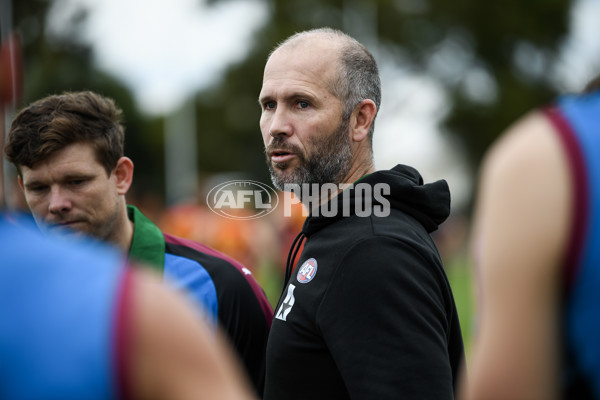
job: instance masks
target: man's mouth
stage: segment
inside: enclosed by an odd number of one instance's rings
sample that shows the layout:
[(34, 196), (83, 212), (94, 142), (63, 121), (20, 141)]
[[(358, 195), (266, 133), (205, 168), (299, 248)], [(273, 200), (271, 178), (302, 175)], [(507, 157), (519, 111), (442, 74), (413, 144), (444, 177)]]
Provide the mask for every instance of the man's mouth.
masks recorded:
[(52, 229), (65, 229), (63, 228), (73, 229), (73, 226), (79, 222), (79, 221), (74, 220), (72, 221), (64, 221), (60, 222), (50, 223), (47, 225)]
[(271, 152), (271, 161), (275, 163), (282, 163), (288, 161), (294, 157), (295, 157), (295, 154), (291, 152), (284, 150), (276, 150)]

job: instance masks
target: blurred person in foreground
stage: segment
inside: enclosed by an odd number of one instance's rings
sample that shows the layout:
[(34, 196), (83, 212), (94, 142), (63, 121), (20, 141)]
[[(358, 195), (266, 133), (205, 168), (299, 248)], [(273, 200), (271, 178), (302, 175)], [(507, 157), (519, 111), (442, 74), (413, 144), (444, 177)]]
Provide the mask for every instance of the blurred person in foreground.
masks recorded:
[[(462, 338), (455, 304), (437, 249), (430, 235), (449, 215), (450, 195), (446, 181), (424, 184), (419, 173), (411, 167), (400, 165), (391, 170), (375, 172), (372, 148), (373, 124), (381, 99), (379, 73), (374, 59), (364, 46), (340, 31), (325, 28), (299, 33), (287, 39), (270, 54), (266, 64), (259, 100), (262, 110), (260, 125), (273, 184), (279, 189), (295, 192), (311, 212), (290, 252), (283, 292), (276, 309), (267, 349), (267, 372), (264, 399), (453, 399), (458, 366), (463, 358)], [(295, 264), (295, 258), (304, 240), (304, 248)]]
[(26, 200), (38, 225), (45, 230), (88, 235), (115, 245), (128, 254), (132, 260), (139, 261), (154, 268), (159, 274), (187, 292), (206, 312), (207, 319), (214, 325), (220, 324), (240, 357), (258, 394), (263, 393), (266, 343), (272, 317), (272, 309), (264, 293), (247, 268), (236, 261), (204, 245), (165, 234), (134, 206), (126, 204), (125, 196), (133, 180), (133, 161), (124, 155), (124, 129), (121, 124), (121, 111), (112, 100), (91, 92), (76, 92), (49, 96), (35, 102), (18, 112), (11, 125), (5, 149), (8, 160), (14, 164), (18, 173), (18, 179)]
[(79, 239), (66, 241), (64, 237), (46, 235), (5, 215), (0, 214), (0, 253), (3, 257), (0, 272), (0, 383), (0, 398), (9, 400), (30, 399), (163, 399), (167, 400), (206, 399), (253, 399), (251, 387), (237, 359), (222, 337), (209, 330), (198, 310), (179, 293), (163, 284), (154, 273), (128, 266), (121, 253), (105, 245)]
[(478, 274), (480, 306), (478, 329), (469, 366), (469, 375), (463, 392), (468, 399), (567, 399), (600, 398), (600, 268), (600, 79), (595, 79), (581, 95), (566, 95), (558, 99), (555, 104), (529, 113), (508, 129), (492, 147), (486, 156), (482, 167), (473, 228), (473, 249)]

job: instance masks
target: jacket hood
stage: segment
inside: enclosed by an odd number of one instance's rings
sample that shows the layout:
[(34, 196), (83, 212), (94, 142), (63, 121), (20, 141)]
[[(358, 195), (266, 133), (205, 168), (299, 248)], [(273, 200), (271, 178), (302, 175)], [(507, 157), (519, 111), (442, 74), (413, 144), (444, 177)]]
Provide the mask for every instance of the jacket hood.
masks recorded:
[[(330, 200), (328, 205), (330, 210), (334, 205), (329, 203), (336, 202), (338, 212), (331, 216), (326, 216), (322, 213), (312, 212), (305, 222), (302, 231), (305, 235), (309, 236), (326, 226), (338, 220), (351, 215), (356, 215), (355, 205), (358, 197), (366, 205), (370, 199), (372, 208), (379, 207), (389, 207), (400, 210), (418, 220), (425, 228), (429, 232), (435, 231), (442, 222), (446, 220), (450, 212), (450, 197), (449, 186), (445, 180), (440, 180), (427, 184), (423, 184), (423, 179), (417, 170), (411, 167), (400, 164), (390, 170), (381, 170), (366, 176), (347, 189)], [(365, 199), (356, 190), (365, 184), (372, 187), (369, 199)], [(389, 189), (382, 194), (375, 190), (376, 185), (385, 184)], [(382, 198), (386, 199), (389, 205), (384, 202)], [(340, 210), (346, 210), (345, 214)]]

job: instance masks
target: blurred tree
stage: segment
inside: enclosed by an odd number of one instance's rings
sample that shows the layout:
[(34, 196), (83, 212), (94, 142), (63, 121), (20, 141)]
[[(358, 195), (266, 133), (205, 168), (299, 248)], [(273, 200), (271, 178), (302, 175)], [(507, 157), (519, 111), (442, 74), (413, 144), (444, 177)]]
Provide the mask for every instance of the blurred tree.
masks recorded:
[[(413, 51), (419, 56), (417, 62), (428, 67), (434, 77), (441, 81), (450, 95), (451, 107), (445, 126), (451, 134), (457, 135), (469, 151), (471, 166), (477, 165), (485, 149), (500, 132), (522, 114), (551, 100), (556, 93), (556, 86), (550, 73), (557, 60), (561, 41), (566, 35), (571, 2), (558, 0), (535, 0), (524, 2), (516, 0), (482, 2), (466, 0), (451, 3), (440, 0), (433, 0), (423, 15), (427, 19), (428, 30), (434, 31), (432, 42), (417, 44), (423, 51)], [(462, 63), (463, 68), (448, 76), (434, 69), (427, 48), (433, 51), (433, 57), (444, 53), (444, 62), (453, 63), (451, 50), (456, 50), (454, 58), (468, 57), (467, 61)], [(416, 38), (406, 38), (405, 43), (415, 43)]]
[(162, 138), (162, 119), (156, 118), (152, 119), (140, 113), (129, 90), (119, 81), (95, 68), (92, 57), (91, 49), (76, 41), (80, 24), (85, 23), (87, 14), (83, 7), (75, 14), (69, 26), (70, 34), (59, 37), (52, 36), (47, 28), (47, 15), (53, 2), (45, 0), (13, 0), (13, 27), (21, 38), (22, 46), (24, 74), (24, 90), (22, 102), (18, 107), (48, 95), (68, 91), (91, 90), (114, 99), (124, 113), (124, 125), (126, 129), (126, 154), (134, 160), (136, 169), (132, 192), (133, 197), (149, 191), (156, 193), (162, 193), (164, 185)]
[[(222, 82), (199, 95), (198, 112), (203, 123), (200, 134), (201, 166), (209, 170), (243, 170), (257, 176), (265, 176), (264, 160), (254, 156), (263, 152), (258, 125), (260, 111), (256, 100), (261, 86), (262, 74), (267, 55), (274, 45), (296, 31), (317, 27), (328, 26), (344, 30), (366, 43), (374, 33), (379, 54), (391, 55), (397, 67), (435, 79), (447, 93), (449, 111), (441, 129), (456, 137), (466, 149), (470, 167), (475, 168), (488, 145), (509, 123), (528, 110), (551, 100), (557, 91), (549, 72), (557, 61), (559, 46), (566, 33), (571, 2), (556, 0), (533, 0), (525, 2), (517, 0), (497, 1), (461, 0), (450, 2), (443, 0), (308, 0), (299, 3), (283, 0), (267, 0), (271, 15), (265, 27), (255, 35), (255, 42), (246, 60), (229, 68)], [(211, 157), (215, 149), (222, 149), (226, 157)], [(211, 0), (211, 4), (227, 0)]]

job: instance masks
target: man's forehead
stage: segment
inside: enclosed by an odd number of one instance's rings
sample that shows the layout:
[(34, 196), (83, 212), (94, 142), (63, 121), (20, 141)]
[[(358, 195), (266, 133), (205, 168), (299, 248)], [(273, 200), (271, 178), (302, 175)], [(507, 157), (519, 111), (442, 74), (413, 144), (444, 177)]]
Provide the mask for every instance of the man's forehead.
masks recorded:
[(272, 100), (276, 100), (297, 99), (302, 98), (323, 99), (331, 95), (329, 88), (330, 87), (329, 80), (318, 74), (288, 70), (285, 74), (273, 74), (265, 76), (259, 97), (259, 101)]
[(21, 168), (24, 175), (38, 175), (41, 173), (49, 172), (65, 174), (74, 173), (82, 173), (91, 171), (98, 168), (102, 168), (102, 165), (96, 160), (95, 151), (92, 145), (88, 143), (76, 143), (59, 150), (29, 167), (23, 166)]

